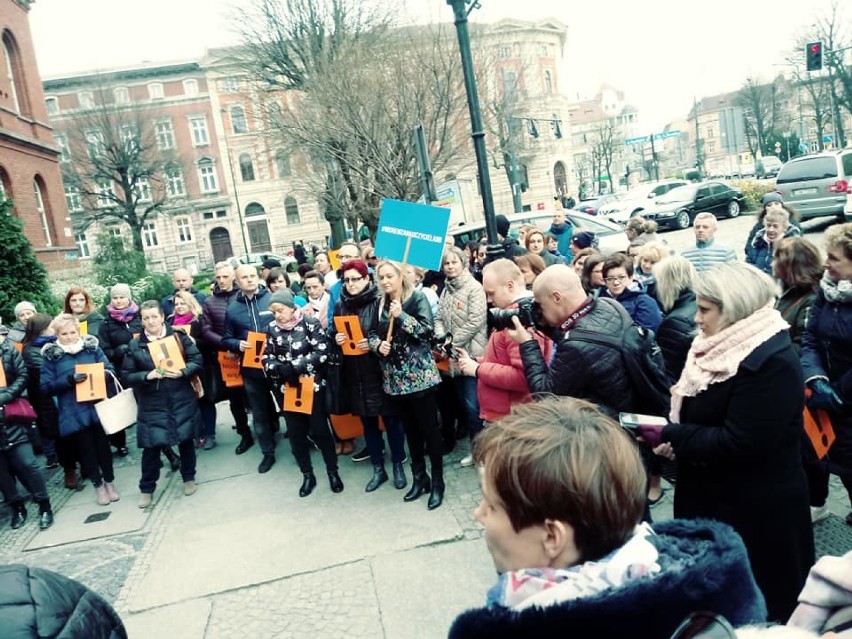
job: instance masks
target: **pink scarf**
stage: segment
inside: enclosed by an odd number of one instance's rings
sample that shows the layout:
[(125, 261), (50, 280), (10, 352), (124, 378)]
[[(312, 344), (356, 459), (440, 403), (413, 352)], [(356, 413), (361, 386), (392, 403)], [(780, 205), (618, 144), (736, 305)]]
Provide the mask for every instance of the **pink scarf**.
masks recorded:
[(195, 318), (192, 312), (182, 315), (174, 314), (173, 321), (172, 325), (175, 326), (190, 325)]
[(106, 309), (110, 317), (115, 320), (124, 323), (129, 323), (139, 311), (139, 307), (136, 303), (131, 301), (128, 307), (120, 310), (115, 308), (111, 303), (107, 305)]
[(299, 322), (303, 320), (304, 315), (303, 311), (299, 307), (295, 307), (294, 312), (290, 319), (283, 324), (276, 321), (276, 325), (279, 329), (287, 331), (292, 331)]
[(679, 380), (671, 389), (672, 399), (670, 422), (679, 423), (680, 413), (684, 397), (694, 397), (707, 389), (710, 384), (723, 382), (735, 375), (742, 361), (759, 346), (781, 331), (789, 329), (789, 325), (773, 307), (771, 301), (767, 306), (711, 336), (705, 337), (702, 332), (695, 338), (689, 351), (684, 369)]

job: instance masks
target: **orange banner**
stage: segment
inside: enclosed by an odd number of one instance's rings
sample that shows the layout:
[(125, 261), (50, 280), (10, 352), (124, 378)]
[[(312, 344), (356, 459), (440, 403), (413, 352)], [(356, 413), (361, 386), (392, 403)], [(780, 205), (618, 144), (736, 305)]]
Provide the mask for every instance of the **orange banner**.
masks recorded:
[[(825, 410), (819, 409), (812, 410), (806, 407), (803, 413), (804, 429), (819, 459), (823, 459), (829, 450), (835, 440), (836, 436), (828, 414)], [(806, 389), (806, 397), (810, 396), (810, 389)]]
[(333, 321), (338, 332), (343, 334), (346, 338), (341, 348), (344, 355), (351, 356), (365, 355), (370, 349), (362, 349), (357, 346), (358, 342), (365, 339), (358, 316), (350, 315), (352, 316), (335, 316)]
[(265, 350), (266, 338), (266, 334), (264, 333), (250, 331), (246, 338), (250, 345), (248, 349), (243, 352), (242, 365), (247, 368), (263, 369), (262, 358)]
[(82, 373), (88, 375), (85, 380), (76, 384), (76, 400), (79, 402), (85, 402), (106, 399), (107, 395), (104, 363), (100, 363), (79, 364), (75, 365), (75, 373)]
[(149, 352), (157, 369), (161, 369), (173, 372), (181, 372), (186, 366), (182, 351), (175, 335), (169, 335), (164, 338), (152, 341), (148, 343)]
[(226, 387), (240, 387), (244, 385), (240, 371), (240, 359), (236, 354), (228, 352), (218, 352), (218, 360), (222, 377)]
[(311, 414), (313, 405), (314, 393), (314, 376), (305, 376), (299, 378), (299, 383), (296, 387), (289, 384), (284, 384), (284, 393), (283, 410), (287, 411), (307, 414)]
[(334, 250), (329, 250), (327, 253), (329, 260), (333, 270), (336, 271), (340, 268), (339, 249)]

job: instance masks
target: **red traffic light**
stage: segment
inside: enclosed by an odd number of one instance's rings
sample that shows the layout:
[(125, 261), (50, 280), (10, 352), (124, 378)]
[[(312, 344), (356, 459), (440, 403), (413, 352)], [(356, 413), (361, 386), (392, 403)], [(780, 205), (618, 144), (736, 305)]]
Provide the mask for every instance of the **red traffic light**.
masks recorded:
[(822, 41), (808, 43), (805, 50), (806, 62), (806, 67), (807, 71), (817, 71), (822, 69), (823, 65), (823, 60)]
[(821, 48), (821, 43), (814, 43), (810, 45), (810, 49), (813, 54), (816, 54), (820, 52)]

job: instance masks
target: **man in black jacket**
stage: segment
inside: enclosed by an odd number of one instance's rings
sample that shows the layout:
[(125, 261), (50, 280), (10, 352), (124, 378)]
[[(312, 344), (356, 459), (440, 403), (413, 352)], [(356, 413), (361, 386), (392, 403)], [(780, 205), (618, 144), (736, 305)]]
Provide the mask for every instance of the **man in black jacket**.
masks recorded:
[(174, 313), (174, 297), (176, 293), (183, 290), (190, 292), (201, 306), (206, 298), (205, 294), (193, 288), (193, 279), (192, 274), (186, 269), (182, 268), (175, 271), (173, 277), (174, 292), (161, 300), (161, 306), (166, 319)]
[(526, 377), (531, 393), (547, 393), (584, 399), (594, 402), (610, 414), (631, 410), (633, 402), (630, 380), (619, 350), (607, 346), (571, 338), (571, 329), (610, 334), (624, 330), (621, 316), (614, 307), (586, 294), (575, 271), (567, 265), (554, 265), (546, 269), (534, 280), (533, 293), (540, 310), (543, 323), (551, 328), (550, 335), (556, 345), (554, 356), (550, 363), (545, 362), (540, 348), (528, 328), (523, 327), (517, 317), (513, 318), (516, 328), (507, 330), (510, 337), (519, 344)]

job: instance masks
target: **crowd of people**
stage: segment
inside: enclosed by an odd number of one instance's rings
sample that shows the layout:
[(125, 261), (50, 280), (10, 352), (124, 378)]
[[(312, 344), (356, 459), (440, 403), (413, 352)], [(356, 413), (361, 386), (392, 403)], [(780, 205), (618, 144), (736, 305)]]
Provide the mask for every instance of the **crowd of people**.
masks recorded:
[[(256, 268), (218, 263), (209, 296), (196, 290), (186, 270), (174, 273), (174, 292), (162, 300), (135, 301), (127, 284), (114, 285), (103, 314), (80, 287), (67, 292), (64, 312), (53, 319), (23, 300), (16, 309), (16, 322), (0, 346), (5, 376), (0, 405), (29, 393), (49, 467), (63, 466), (67, 488), (79, 487), (77, 464), (94, 486), (98, 505), (118, 501), (111, 454), (127, 455), (126, 433), (106, 436), (91, 402), (81, 401), (75, 389), (88, 378), (78, 365), (97, 363), (134, 391), (139, 408), (135, 442), (142, 451), (139, 508), (151, 507), (164, 455), (183, 479), (185, 496), (196, 493), (196, 451), (216, 447), (216, 411), (226, 400), (241, 439), (234, 454), (260, 448), (259, 474), (275, 465), (279, 433), (286, 436), (302, 476), (298, 496), (308, 497), (318, 486), (310, 451), (320, 451), (331, 492), (344, 491), (337, 458), (355, 449), (332, 429), (334, 415), (352, 415), (362, 423), (365, 447), (352, 460), (369, 460), (374, 470), (364, 490), (371, 493), (390, 480), (408, 503), (428, 494), (428, 510), (441, 507), (445, 496), (444, 455), (466, 436), (472, 449), (459, 463), (480, 468), (483, 499), (476, 512), (500, 577), (484, 610), (467, 612), (454, 625), (451, 636), (497, 636), (588, 624), (605, 613), (629, 630), (640, 618), (670, 632), (690, 611), (711, 610), (738, 624), (789, 619), (814, 559), (813, 522), (827, 516), (828, 478), (834, 472), (852, 496), (852, 226), (840, 223), (825, 231), (827, 258), (798, 231), (795, 213), (769, 193), (744, 248), (746, 262), (715, 239), (717, 221), (710, 212), (696, 215), (695, 245), (674, 256), (649, 221), (631, 219), (629, 252), (599, 254), (593, 233), (573, 227), (558, 210), (549, 233), (523, 226), (517, 239), (504, 216), (497, 216), (501, 255), (490, 254), (484, 240), (462, 247), (447, 245), (437, 274), (376, 258), (372, 248), (345, 241), (334, 258), (320, 251), (293, 282), (275, 263)], [(19, 479), (39, 503), (41, 528), (53, 524), (53, 512), (26, 431), (4, 417), (0, 437), (0, 488), (13, 510), (12, 528), (27, 520)], [(628, 432), (616, 425), (621, 413), (644, 413), (649, 392), (636, 375), (640, 357), (659, 365), (650, 369), (670, 390), (655, 419), (640, 419)], [(828, 455), (819, 455), (802, 428), (805, 408), (827, 412), (837, 437)], [(664, 497), (659, 474), (670, 465), (676, 521), (652, 525), (651, 508)], [(150, 344), (173, 337), (184, 360), (179, 370), (164, 366)], [(649, 615), (647, 600), (662, 597), (673, 604), (662, 614)], [(390, 476), (385, 465), (385, 437), (391, 458)]]

